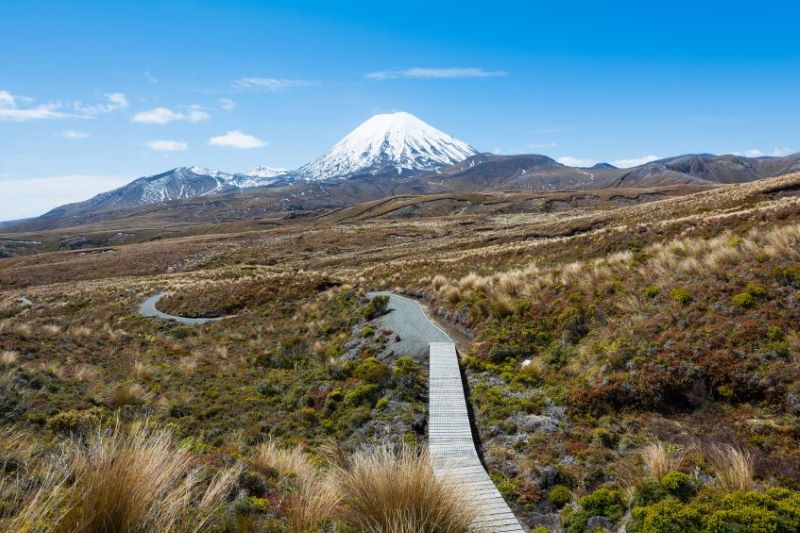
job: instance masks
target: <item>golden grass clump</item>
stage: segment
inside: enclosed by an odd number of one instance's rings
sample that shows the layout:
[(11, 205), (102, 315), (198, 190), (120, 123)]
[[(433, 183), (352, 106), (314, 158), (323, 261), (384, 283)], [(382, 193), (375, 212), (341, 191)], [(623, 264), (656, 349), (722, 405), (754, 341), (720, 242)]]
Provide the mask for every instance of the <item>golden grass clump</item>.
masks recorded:
[(386, 447), (380, 447), (359, 452), (352, 458), (350, 468), (337, 470), (342, 501), (343, 521), (354, 530), (369, 532), (445, 532), (459, 532), (467, 531), (478, 510), (473, 507), (451, 486), (434, 476), (429, 456), (404, 447), (394, 451)]
[(145, 363), (137, 360), (134, 364), (133, 371), (134, 375), (137, 379), (148, 380), (152, 379), (156, 373), (154, 369)]
[(445, 286), (448, 282), (447, 278), (442, 275), (436, 275), (431, 279), (431, 284), (435, 290), (438, 290)]
[(33, 330), (30, 324), (26, 323), (19, 323), (21, 324), (16, 324), (14, 328), (14, 332), (20, 337), (24, 338), (28, 338), (32, 336)]
[(684, 451), (665, 447), (663, 443), (657, 441), (646, 446), (641, 452), (641, 456), (645, 470), (649, 474), (660, 480), (669, 472), (679, 470), (683, 462), (684, 456)]
[(92, 335), (92, 331), (90, 328), (83, 326), (77, 326), (70, 329), (70, 335), (75, 339), (79, 339), (88, 337)]
[(19, 353), (15, 351), (9, 350), (4, 350), (0, 355), (0, 365), (5, 366), (9, 366), (15, 364), (19, 359)]
[(331, 473), (323, 472), (312, 463), (300, 447), (283, 448), (270, 441), (257, 446), (252, 462), (256, 470), (268, 476), (274, 472), (296, 484), (297, 489), (287, 502), (285, 515), (293, 531), (308, 531), (315, 530), (324, 523), (331, 520), (336, 513), (339, 501), (339, 491), (337, 483)]
[(48, 324), (43, 326), (42, 325), (42, 330), (45, 335), (52, 337), (59, 335), (61, 332), (61, 327), (55, 324)]
[(743, 491), (752, 489), (754, 485), (754, 463), (752, 454), (745, 450), (740, 449), (730, 445), (715, 445), (708, 450), (706, 455), (712, 465), (715, 476), (722, 487), (728, 490), (738, 490)]
[(300, 447), (284, 448), (279, 446), (273, 440), (259, 445), (256, 449), (252, 459), (253, 467), (263, 474), (268, 475), (274, 472), (283, 477), (310, 478), (316, 476), (316, 470)]
[(140, 422), (136, 422), (126, 432), (119, 424), (110, 432), (98, 432), (88, 446), (73, 457), (72, 463), (77, 479), (74, 489), (78, 501), (62, 520), (59, 529), (77, 531), (108, 532), (141, 531), (148, 532), (199, 531), (205, 529), (215, 514), (219, 511), (239, 473), (238, 467), (223, 469), (206, 483), (201, 483), (203, 477), (200, 471), (194, 468), (191, 455), (183, 448), (176, 447), (172, 435), (167, 431), (150, 431)]

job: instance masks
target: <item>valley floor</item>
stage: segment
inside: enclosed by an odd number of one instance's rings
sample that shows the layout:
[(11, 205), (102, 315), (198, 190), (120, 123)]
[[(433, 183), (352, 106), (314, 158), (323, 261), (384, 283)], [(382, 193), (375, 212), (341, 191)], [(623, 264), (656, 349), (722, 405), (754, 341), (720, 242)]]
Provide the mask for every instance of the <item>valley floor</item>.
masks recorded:
[[(632, 531), (723, 531), (796, 531), (800, 526), (800, 329), (800, 174), (625, 206), (603, 202), (546, 211), (530, 202), (499, 211), (453, 208), (450, 200), (434, 208), (426, 201), (404, 199), (349, 208), (311, 220), (301, 218), (274, 226), (180, 236), (130, 244), (19, 256), (0, 261), (0, 460), (2, 467), (0, 521), (8, 528), (31, 505), (49, 503), (53, 514), (39, 516), (56, 524), (78, 523), (88, 511), (92, 468), (105, 465), (96, 454), (99, 427), (125, 431), (138, 420), (151, 432), (169, 431), (168, 444), (202, 480), (192, 492), (190, 509), (174, 520), (220, 530), (314, 530), (355, 523), (344, 473), (359, 471), (359, 450), (387, 443), (426, 447), (427, 371), (425, 355), (404, 339), (369, 291), (389, 290), (422, 299), (459, 342), (486, 464), (498, 489), (529, 527), (575, 531), (625, 525)], [(137, 312), (141, 301), (163, 290), (171, 293), (157, 304), (160, 311), (187, 317), (231, 316), (196, 327), (153, 320)], [(329, 500), (308, 523), (300, 520), (334, 479), (343, 500)], [(215, 503), (203, 508), (204, 495), (221, 481)], [(55, 485), (62, 501), (36, 492)]]

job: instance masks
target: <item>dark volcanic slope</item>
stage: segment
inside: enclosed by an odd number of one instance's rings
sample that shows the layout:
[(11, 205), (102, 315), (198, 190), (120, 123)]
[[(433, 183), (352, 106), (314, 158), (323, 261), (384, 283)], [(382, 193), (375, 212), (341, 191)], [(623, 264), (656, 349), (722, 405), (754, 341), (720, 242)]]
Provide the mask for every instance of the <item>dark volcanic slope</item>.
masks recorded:
[(800, 153), (782, 157), (750, 158), (732, 155), (717, 156), (709, 154), (699, 154), (697, 155), (684, 155), (655, 161), (630, 170), (613, 183), (614, 186), (646, 186), (680, 184), (721, 184), (744, 183), (798, 171), (800, 170)]
[(570, 167), (561, 164), (549, 157), (541, 155), (515, 155), (505, 156), (489, 154), (478, 154), (460, 163), (433, 171), (420, 177), (434, 190), (447, 189), (461, 192), (484, 191), (544, 191), (576, 189), (590, 187), (603, 187), (622, 176), (626, 172), (609, 165), (599, 165), (586, 169)]

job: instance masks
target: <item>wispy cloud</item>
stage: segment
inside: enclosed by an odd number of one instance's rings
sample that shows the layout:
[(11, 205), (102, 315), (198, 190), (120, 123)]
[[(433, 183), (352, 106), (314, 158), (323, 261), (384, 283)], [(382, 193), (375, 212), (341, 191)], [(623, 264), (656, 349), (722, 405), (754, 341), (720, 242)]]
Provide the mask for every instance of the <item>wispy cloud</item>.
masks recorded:
[(228, 112), (232, 111), (236, 108), (236, 104), (233, 100), (229, 98), (223, 97), (218, 100), (219, 105), (221, 109)]
[(246, 134), (238, 130), (230, 130), (223, 135), (212, 137), (207, 144), (214, 146), (227, 147), (241, 149), (248, 149), (264, 147), (267, 143), (251, 135)]
[(188, 143), (182, 140), (154, 140), (145, 143), (145, 146), (151, 150), (163, 152), (171, 152), (184, 151), (188, 149)]
[(405, 78), (408, 79), (445, 79), (468, 78), (480, 78), (499, 77), (508, 75), (508, 72), (497, 70), (493, 71), (480, 68), (469, 67), (463, 68), (429, 68), (415, 67), (413, 68), (398, 70), (389, 70), (377, 71), (366, 74), (367, 79), (380, 80)]
[[(609, 163), (619, 168), (629, 168), (638, 166), (660, 159), (660, 157), (655, 155), (647, 155), (638, 157), (620, 159), (609, 161)], [(591, 167), (600, 162), (600, 161), (589, 158), (578, 158), (570, 156), (564, 156), (557, 158), (558, 162), (567, 166), (583, 168)]]
[(572, 167), (582, 167), (580, 168), (590, 167), (597, 163), (597, 161), (592, 159), (586, 158), (578, 158), (570, 156), (561, 156), (556, 159), (556, 161), (564, 165)]
[(147, 69), (144, 73), (144, 75), (145, 79), (150, 83), (155, 84), (159, 82), (158, 78), (154, 75), (148, 70)]
[(313, 80), (277, 78), (259, 77), (244, 77), (234, 81), (233, 88), (240, 91), (269, 92), (278, 92), (294, 88), (319, 86), (321, 82)]
[(91, 134), (88, 132), (77, 131), (72, 129), (66, 129), (61, 132), (59, 136), (65, 139), (74, 140), (80, 140), (88, 138)]
[(32, 107), (26, 108), (0, 108), (0, 120), (23, 122), (24, 121), (35, 120), (58, 119), (78, 116), (73, 114), (67, 113), (59, 110), (62, 106), (59, 104), (43, 104)]
[(795, 153), (795, 151), (789, 148), (783, 147), (775, 147), (771, 150), (766, 152), (759, 149), (750, 149), (743, 152), (732, 152), (733, 155), (737, 155), (754, 158), (761, 157), (769, 156), (776, 157), (781, 157), (789, 155)]
[(16, 107), (16, 97), (9, 92), (4, 90), (0, 90), (0, 107), (11, 108)]
[(131, 122), (145, 124), (166, 124), (171, 122), (180, 121), (196, 122), (208, 120), (211, 114), (205, 112), (200, 106), (194, 105), (187, 107), (185, 111), (174, 111), (164, 107), (159, 107), (134, 114), (131, 118)]
[(19, 121), (76, 118), (90, 119), (99, 115), (122, 110), (128, 107), (127, 97), (122, 93), (109, 93), (104, 95), (106, 101), (99, 104), (86, 106), (79, 101), (75, 101), (69, 104), (58, 102), (30, 105), (33, 99), (12, 94), (7, 91), (0, 91), (0, 120)]
[(79, 101), (74, 102), (72, 106), (76, 113), (85, 118), (91, 118), (98, 115), (111, 113), (127, 109), (129, 105), (126, 95), (122, 93), (117, 92), (104, 94), (106, 101), (100, 104), (85, 106)]
[(655, 161), (662, 158), (660, 156), (652, 155), (646, 155), (640, 157), (621, 159), (611, 161), (611, 164), (619, 168), (629, 168), (639, 166), (650, 162)]

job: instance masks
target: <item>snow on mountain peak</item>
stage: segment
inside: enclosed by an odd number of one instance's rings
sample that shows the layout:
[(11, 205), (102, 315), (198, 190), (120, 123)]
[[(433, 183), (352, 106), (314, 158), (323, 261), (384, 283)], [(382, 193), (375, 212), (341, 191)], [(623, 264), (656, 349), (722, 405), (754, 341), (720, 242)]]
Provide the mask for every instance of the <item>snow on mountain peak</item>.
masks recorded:
[(407, 112), (373, 115), (330, 149), (325, 155), (299, 169), (298, 174), (304, 179), (321, 180), (362, 174), (373, 175), (381, 173), (401, 174), (430, 169), (459, 162), (477, 153), (471, 146), (433, 127)]
[(261, 165), (247, 172), (247, 175), (262, 178), (271, 178), (287, 174), (287, 170), (282, 168), (278, 168)]

